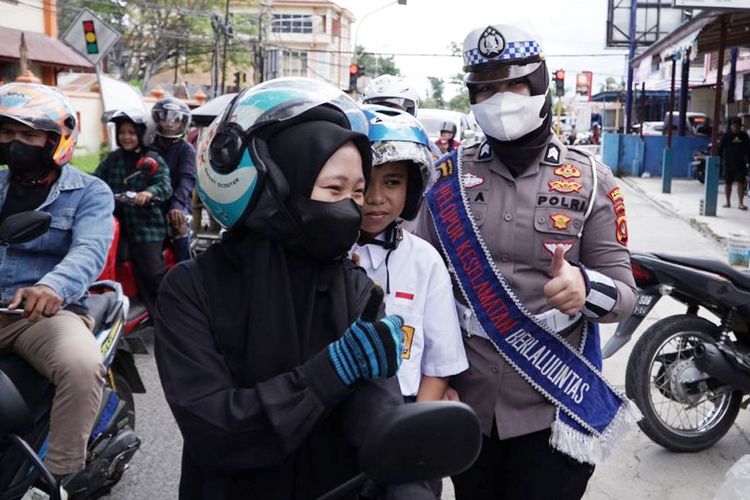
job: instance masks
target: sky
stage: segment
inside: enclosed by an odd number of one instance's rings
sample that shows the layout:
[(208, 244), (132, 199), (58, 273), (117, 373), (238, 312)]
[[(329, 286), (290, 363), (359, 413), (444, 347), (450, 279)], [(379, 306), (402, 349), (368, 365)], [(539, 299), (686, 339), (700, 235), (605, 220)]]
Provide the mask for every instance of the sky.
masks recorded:
[[(606, 35), (607, 1), (600, 0), (407, 0), (407, 5), (398, 5), (395, 0), (333, 0), (352, 12), (356, 19), (353, 31), (357, 44), (372, 52), (395, 53), (448, 54), (451, 41), (462, 46), (463, 40), (472, 29), (493, 24), (519, 24), (538, 34), (547, 58), (549, 72), (559, 69), (566, 70), (566, 87), (574, 87), (576, 73), (584, 70), (593, 71), (593, 92), (597, 93), (607, 77), (613, 77), (619, 82), (625, 78), (625, 49), (605, 49)], [(457, 57), (419, 57), (396, 55), (395, 60), (402, 74), (426, 87), (425, 77), (434, 76), (448, 79), (461, 71), (462, 59)], [(455, 93), (456, 89), (446, 89), (446, 98)], [(579, 54), (584, 55), (579, 57), (562, 57)], [(383, 6), (387, 6), (380, 11), (372, 12)]]

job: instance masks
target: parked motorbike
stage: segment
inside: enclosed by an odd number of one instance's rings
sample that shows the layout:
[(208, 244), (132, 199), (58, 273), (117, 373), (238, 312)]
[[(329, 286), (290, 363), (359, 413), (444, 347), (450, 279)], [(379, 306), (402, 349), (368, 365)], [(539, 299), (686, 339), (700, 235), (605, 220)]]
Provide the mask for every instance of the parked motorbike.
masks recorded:
[(691, 162), (691, 165), (693, 177), (701, 183), (705, 183), (705, 176), (706, 158), (711, 155), (711, 145), (709, 144), (702, 149), (696, 150), (693, 153), (693, 158)]
[[(638, 326), (663, 296), (667, 295), (686, 305), (686, 312), (659, 320), (646, 330), (632, 349), (626, 371), (626, 393), (637, 404), (645, 418), (638, 424), (646, 435), (656, 443), (670, 450), (680, 452), (694, 452), (710, 447), (726, 434), (735, 420), (740, 409), (748, 405), (742, 402), (743, 394), (750, 394), (750, 273), (739, 271), (718, 260), (649, 253), (632, 253), (631, 260), (633, 274), (639, 290), (634, 314), (619, 324), (614, 335), (603, 348), (603, 356), (608, 358), (627, 343)], [(699, 309), (710, 313), (715, 319), (711, 320), (698, 316)]]
[[(104, 494), (120, 480), (129, 462), (140, 446), (140, 440), (135, 432), (135, 413), (133, 393), (145, 393), (145, 388), (134, 363), (133, 356), (123, 338), (125, 319), (128, 312), (129, 303), (118, 282), (100, 281), (91, 286), (88, 301), (89, 313), (95, 320), (94, 335), (101, 350), (107, 374), (98, 416), (88, 444), (85, 470), (65, 478), (64, 485), (71, 497), (78, 499), (96, 498)], [(13, 354), (1, 354), (0, 359), (0, 488), (0, 500), (14, 500), (20, 498), (42, 498), (39, 488), (46, 483), (46, 493), (53, 499), (60, 498), (60, 486), (43, 464), (49, 431), (49, 423), (54, 387), (40, 374), (21, 358)], [(50, 222), (49, 214), (33, 211), (20, 213), (7, 218), (0, 225), (0, 244), (20, 243), (32, 240), (48, 230)], [(0, 308), (0, 314), (21, 314), (23, 311)]]
[(317, 500), (332, 500), (349, 495), (356, 491), (369, 479), (378, 485), (397, 485), (424, 481), (454, 475), (464, 471), (470, 467), (479, 455), (482, 441), (478, 418), (472, 409), (463, 403), (441, 401), (407, 404), (397, 407), (369, 432), (360, 450), (360, 461), (363, 472), (322, 496)]

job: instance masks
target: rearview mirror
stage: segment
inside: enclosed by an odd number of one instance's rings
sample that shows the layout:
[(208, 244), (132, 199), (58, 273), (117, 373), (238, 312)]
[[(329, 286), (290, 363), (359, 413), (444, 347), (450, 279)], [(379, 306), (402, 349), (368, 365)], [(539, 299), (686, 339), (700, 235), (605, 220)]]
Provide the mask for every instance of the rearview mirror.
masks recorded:
[(48, 231), (51, 221), (51, 217), (49, 213), (38, 211), (24, 211), (7, 217), (0, 225), (0, 243), (9, 244), (15, 244), (28, 242), (40, 236)]
[(481, 433), (478, 419), (474, 411), (464, 403), (442, 401), (407, 404), (396, 408), (387, 415), (383, 424), (371, 429), (360, 451), (360, 461), (363, 472), (378, 483), (393, 484), (402, 484), (455, 475), (468, 469), (474, 462), (479, 454), (481, 446)]

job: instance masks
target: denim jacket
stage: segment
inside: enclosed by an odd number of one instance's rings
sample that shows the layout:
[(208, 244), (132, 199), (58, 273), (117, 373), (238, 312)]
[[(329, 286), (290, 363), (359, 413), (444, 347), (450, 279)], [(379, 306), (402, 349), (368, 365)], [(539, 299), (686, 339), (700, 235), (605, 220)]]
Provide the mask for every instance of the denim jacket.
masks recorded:
[[(109, 247), (113, 239), (113, 218), (114, 200), (110, 188), (101, 180), (65, 165), (60, 176), (51, 189), (46, 199), (37, 209), (47, 212), (52, 216), (51, 226), (47, 233), (27, 243), (0, 246), (0, 297), (8, 302), (19, 288), (41, 284), (51, 287), (63, 300), (63, 307), (73, 305), (84, 309), (89, 285), (101, 274)], [(0, 208), (4, 204), (9, 184), (9, 171), (0, 171)]]

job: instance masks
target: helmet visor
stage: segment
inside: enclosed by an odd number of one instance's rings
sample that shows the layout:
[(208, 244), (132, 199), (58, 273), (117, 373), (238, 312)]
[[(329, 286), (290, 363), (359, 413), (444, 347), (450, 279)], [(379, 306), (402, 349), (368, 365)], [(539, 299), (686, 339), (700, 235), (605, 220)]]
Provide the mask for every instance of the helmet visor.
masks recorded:
[(413, 116), (416, 114), (416, 104), (412, 99), (399, 97), (375, 97), (366, 99), (365, 103), (395, 108), (405, 111)]
[(542, 63), (540, 62), (536, 62), (523, 65), (498, 63), (493, 65), (489, 64), (484, 65), (481, 71), (473, 71), (466, 74), (465, 81), (468, 84), (488, 83), (506, 81), (526, 77), (538, 69)]
[(158, 131), (163, 135), (174, 137), (179, 137), (185, 133), (189, 120), (189, 115), (180, 110), (160, 109), (154, 112), (158, 127)]

